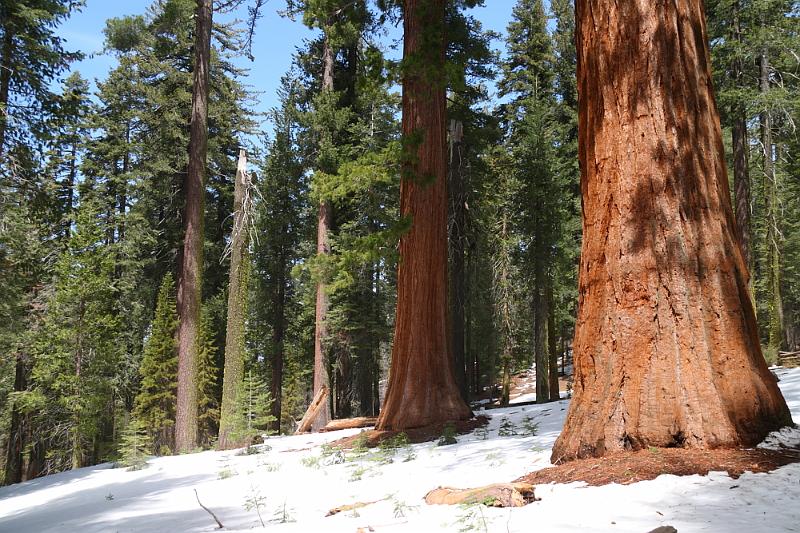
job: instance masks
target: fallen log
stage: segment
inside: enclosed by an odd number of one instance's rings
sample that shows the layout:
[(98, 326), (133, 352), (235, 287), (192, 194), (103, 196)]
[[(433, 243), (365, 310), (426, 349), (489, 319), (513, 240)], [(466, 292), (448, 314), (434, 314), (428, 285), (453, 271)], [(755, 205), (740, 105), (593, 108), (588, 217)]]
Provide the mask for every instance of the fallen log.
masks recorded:
[(329, 392), (327, 387), (323, 386), (317, 393), (308, 408), (301, 421), (294, 435), (298, 435), (309, 431), (314, 420), (317, 416), (327, 398), (328, 392)]
[(429, 492), (425, 497), (426, 504), (433, 505), (481, 504), (492, 507), (520, 507), (537, 500), (534, 494), (534, 485), (522, 482), (492, 484), (482, 487), (467, 489), (458, 489), (447, 487), (440, 487)]
[(800, 366), (800, 351), (793, 352), (779, 352), (778, 361), (779, 365), (789, 368), (796, 367)]
[(325, 516), (327, 517), (335, 515), (342, 512), (350, 511), (365, 507), (385, 500), (386, 498), (382, 499), (368, 502), (357, 502), (352, 504), (348, 504), (332, 508)]
[(346, 429), (360, 428), (374, 426), (377, 422), (377, 417), (355, 417), (357, 418), (331, 420), (325, 427), (320, 430), (322, 432), (336, 431)]

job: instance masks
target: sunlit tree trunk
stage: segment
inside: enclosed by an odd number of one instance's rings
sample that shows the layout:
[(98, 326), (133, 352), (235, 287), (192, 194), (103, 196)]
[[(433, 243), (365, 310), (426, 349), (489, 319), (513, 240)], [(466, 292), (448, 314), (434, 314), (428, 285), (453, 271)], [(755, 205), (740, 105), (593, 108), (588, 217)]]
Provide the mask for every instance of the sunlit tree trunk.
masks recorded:
[[(314, 369), (313, 376), (313, 398), (323, 388), (330, 390), (330, 377), (328, 373), (329, 358), (327, 351), (327, 317), (329, 302), (324, 281), (320, 280), (317, 285), (315, 319)], [(329, 233), (332, 225), (332, 207), (329, 202), (323, 199), (318, 206), (317, 245), (317, 255), (330, 255)], [(334, 91), (334, 53), (328, 36), (326, 34), (323, 45), (323, 70), (322, 89), (323, 93)], [(312, 424), (312, 431), (317, 431), (325, 426), (331, 418), (331, 403), (330, 398), (322, 407)]]
[(704, 448), (756, 444), (770, 431), (791, 422), (789, 410), (762, 356), (754, 313), (749, 293), (746, 263), (739, 247), (729, 192), (719, 119), (712, 88), (702, 0), (655, 3), (648, 1), (580, 0), (576, 1), (578, 30), (579, 148), (583, 202), (583, 237), (575, 343), (575, 393), (563, 431), (553, 448), (553, 462), (648, 446)]
[(401, 183), (400, 212), (412, 220), (412, 228), (401, 238), (396, 321), (388, 390), (377, 425), (378, 429), (403, 429), (471, 417), (471, 411), (462, 399), (454, 378), (448, 339), (447, 206), (445, 116), (444, 43), (445, 0), (404, 0), (404, 60), (408, 62), (403, 76), (402, 129), (405, 154)]
[(197, 443), (197, 336), (200, 318), (203, 260), (203, 214), (208, 130), (207, 126), (211, 28), (212, 24), (212, 0), (197, 0), (196, 16), (193, 85), (188, 170), (184, 184), (185, 206), (183, 223), (185, 231), (177, 300), (179, 318), (178, 345), (178, 376), (175, 435), (177, 452), (185, 452), (193, 450)]
[(247, 171), (247, 161), (245, 151), (241, 149), (234, 187), (234, 221), (231, 239), (226, 335), (222, 397), (218, 444), (218, 448), (223, 450), (237, 447), (245, 443), (238, 442), (231, 438), (231, 432), (235, 430), (237, 422), (237, 395), (244, 377), (244, 371), (246, 350), (245, 341), (245, 325), (247, 313), (248, 283), (250, 266), (249, 245), (249, 230), (252, 205), (250, 177)]

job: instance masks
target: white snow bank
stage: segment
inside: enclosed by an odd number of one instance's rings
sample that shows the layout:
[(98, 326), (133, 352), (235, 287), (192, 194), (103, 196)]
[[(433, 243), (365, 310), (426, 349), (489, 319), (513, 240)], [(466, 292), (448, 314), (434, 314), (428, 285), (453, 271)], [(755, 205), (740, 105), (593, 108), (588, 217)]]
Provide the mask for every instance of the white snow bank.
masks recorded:
[[(536, 492), (541, 501), (519, 509), (425, 505), (422, 499), (428, 490), (442, 485), (469, 487), (512, 480), (530, 471), (549, 466), (550, 449), (563, 424), (568, 400), (549, 404), (511, 407), (486, 411), (491, 418), (488, 428), (460, 438), (457, 445), (419, 444), (397, 452), (390, 464), (380, 464), (378, 450), (343, 463), (340, 455), (323, 456), (322, 444), (360, 431), (350, 430), (316, 435), (269, 438), (270, 452), (240, 457), (233, 452), (211, 452), (151, 459), (149, 468), (134, 473), (104, 465), (51, 476), (0, 489), (0, 532), (78, 532), (215, 531), (216, 523), (196, 504), (195, 488), (204, 504), (214, 511), (228, 530), (249, 531), (262, 526), (253, 504), (257, 504), (268, 530), (284, 532), (350, 532), (370, 526), (376, 531), (421, 533), (465, 530), (509, 532), (645, 532), (668, 523), (681, 532), (719, 532), (800, 531), (800, 465), (787, 465), (770, 474), (746, 474), (734, 481), (724, 473), (684, 477), (666, 476), (625, 486), (585, 487), (583, 483), (538, 486)], [(800, 370), (775, 369), (796, 422), (800, 422)], [(799, 430), (785, 430), (771, 435), (763, 445), (797, 444)], [(340, 505), (381, 500), (373, 505), (325, 518), (326, 511)]]

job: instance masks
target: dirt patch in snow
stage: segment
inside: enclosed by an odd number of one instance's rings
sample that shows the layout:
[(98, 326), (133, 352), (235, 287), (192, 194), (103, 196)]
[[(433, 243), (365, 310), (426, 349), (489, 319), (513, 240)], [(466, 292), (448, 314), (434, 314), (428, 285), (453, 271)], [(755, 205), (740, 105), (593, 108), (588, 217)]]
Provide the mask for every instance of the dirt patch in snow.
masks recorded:
[(800, 462), (800, 450), (730, 449), (699, 450), (675, 448), (652, 448), (633, 452), (617, 453), (598, 458), (579, 459), (530, 473), (516, 480), (533, 484), (584, 482), (591, 486), (599, 486), (614, 483), (626, 485), (640, 481), (654, 479), (663, 474), (670, 474), (678, 476), (698, 475), (707, 475), (711, 471), (726, 471), (734, 480), (745, 472), (770, 472), (784, 465)]
[[(423, 427), (407, 429), (403, 431), (387, 430), (365, 430), (358, 434), (331, 442), (329, 445), (343, 449), (350, 449), (362, 442), (371, 448), (379, 445), (382, 441), (393, 438), (401, 433), (405, 433), (411, 443), (418, 443), (434, 441), (441, 437), (446, 423), (440, 423)], [(481, 415), (469, 420), (449, 422), (455, 426), (455, 432), (460, 435), (467, 434), (480, 427), (487, 425), (489, 421), (488, 417)], [(361, 439), (367, 438), (365, 442)]]

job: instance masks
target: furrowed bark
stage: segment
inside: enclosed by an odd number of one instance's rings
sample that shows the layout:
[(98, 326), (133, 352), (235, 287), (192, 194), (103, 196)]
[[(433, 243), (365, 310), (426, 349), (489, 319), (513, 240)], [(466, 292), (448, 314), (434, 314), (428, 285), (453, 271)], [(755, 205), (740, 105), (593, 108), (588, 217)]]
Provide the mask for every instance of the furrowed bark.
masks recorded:
[(388, 388), (377, 426), (380, 430), (419, 427), (442, 421), (468, 419), (473, 415), (462, 399), (454, 378), (449, 347), (447, 289), (447, 205), (445, 115), (445, 84), (441, 74), (444, 69), (444, 38), (445, 0), (405, 0), (404, 5), (404, 59), (407, 63), (403, 76), (402, 130), (406, 155), (401, 180), (400, 216), (408, 216), (413, 221), (410, 230), (401, 238), (398, 277), (396, 323)]
[[(317, 285), (316, 300), (313, 386), (313, 395), (317, 396), (323, 388), (330, 388), (330, 378), (328, 374), (328, 368), (329, 360), (326, 348), (327, 327), (326, 322), (329, 303), (324, 281), (320, 280)], [(317, 239), (317, 255), (330, 255), (329, 233), (332, 225), (332, 206), (324, 199), (319, 203), (318, 214)], [(322, 92), (330, 92), (334, 91), (334, 53), (326, 32), (323, 45), (323, 69)], [(319, 431), (331, 420), (331, 413), (330, 402), (326, 402), (317, 413), (316, 417), (311, 424), (312, 431)]]
[(197, 337), (200, 315), (203, 261), (203, 220), (208, 127), (207, 129), (211, 32), (212, 24), (212, 0), (197, 0), (195, 36), (195, 48), (188, 170), (184, 185), (185, 198), (184, 225), (185, 232), (177, 301), (179, 318), (178, 345), (178, 376), (175, 435), (177, 452), (188, 452), (195, 448), (197, 441)]
[(702, 0), (655, 3), (647, 1), (577, 0), (577, 22), (579, 109), (579, 147), (583, 209), (583, 236), (575, 343), (575, 392), (563, 431), (551, 455), (554, 462), (649, 446), (703, 448), (757, 444), (769, 432), (791, 422), (790, 412), (762, 356), (755, 317), (748, 289), (747, 266), (739, 245), (730, 198), (719, 119), (712, 87)]

